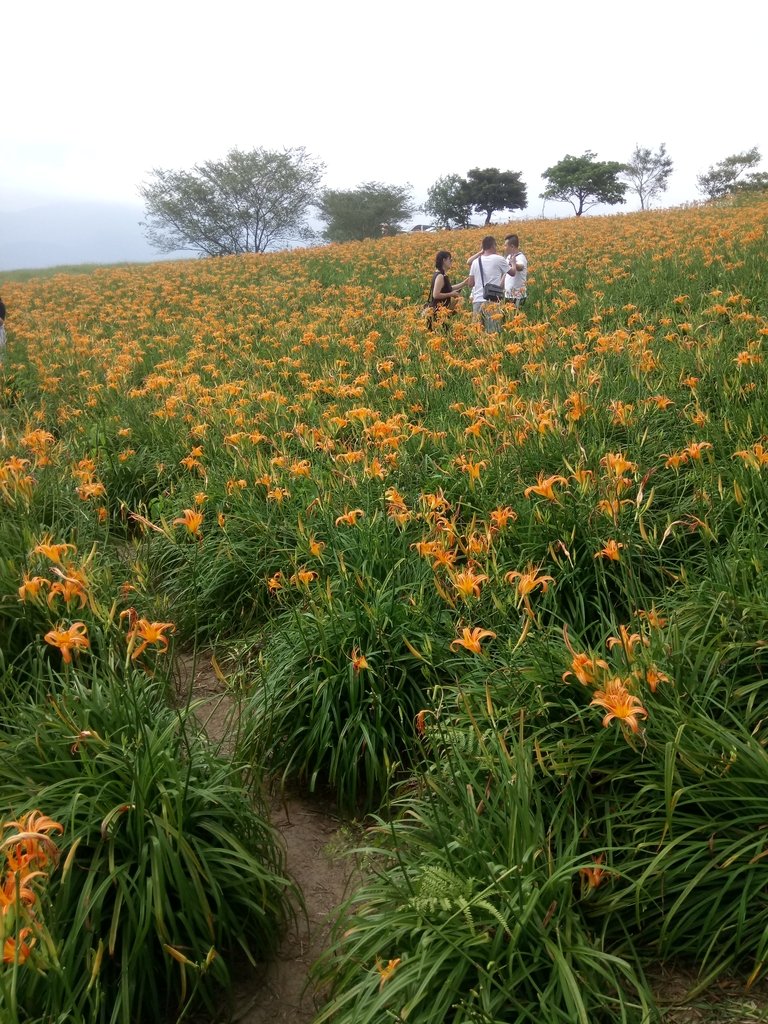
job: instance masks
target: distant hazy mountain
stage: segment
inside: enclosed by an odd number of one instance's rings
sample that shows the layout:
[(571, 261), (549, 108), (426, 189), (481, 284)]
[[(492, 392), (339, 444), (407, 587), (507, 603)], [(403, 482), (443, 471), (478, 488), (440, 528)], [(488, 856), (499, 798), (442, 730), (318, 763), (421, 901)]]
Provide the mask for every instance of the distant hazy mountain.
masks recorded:
[[(47, 267), (65, 264), (131, 262), (145, 262), (163, 258), (146, 243), (140, 224), (145, 210), (139, 205), (70, 201), (31, 206), (25, 209), (0, 212), (0, 270)], [(176, 259), (186, 254), (174, 254)]]

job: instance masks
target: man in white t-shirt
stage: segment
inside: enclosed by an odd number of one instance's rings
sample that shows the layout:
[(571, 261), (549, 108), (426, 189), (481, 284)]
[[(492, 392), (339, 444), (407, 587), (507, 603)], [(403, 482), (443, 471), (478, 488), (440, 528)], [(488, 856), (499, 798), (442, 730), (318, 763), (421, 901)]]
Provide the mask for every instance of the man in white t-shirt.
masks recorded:
[(497, 253), (496, 239), (492, 236), (487, 236), (483, 239), (481, 251), (469, 259), (470, 271), (468, 283), (472, 289), (472, 303), (473, 313), (476, 318), (482, 316), (486, 331), (497, 332), (501, 330), (502, 320), (500, 303), (488, 301), (484, 298), (485, 286), (489, 284), (502, 288), (509, 266), (507, 260)]
[(505, 252), (509, 268), (504, 280), (505, 284), (505, 301), (514, 304), (517, 309), (523, 308), (527, 297), (527, 280), (528, 266), (527, 259), (519, 247), (519, 237), (515, 234), (505, 235)]

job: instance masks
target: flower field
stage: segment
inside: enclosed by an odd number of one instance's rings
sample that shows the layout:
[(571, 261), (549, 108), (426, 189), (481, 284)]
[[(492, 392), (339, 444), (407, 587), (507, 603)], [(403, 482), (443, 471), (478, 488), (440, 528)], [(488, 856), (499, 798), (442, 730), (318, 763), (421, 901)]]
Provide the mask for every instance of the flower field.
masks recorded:
[[(367, 817), (365, 878), (341, 911), (334, 944), (314, 970), (328, 997), (317, 1024), (492, 1024), (661, 1020), (646, 972), (659, 963), (684, 963), (704, 988), (729, 971), (755, 986), (768, 974), (768, 594), (768, 383), (767, 200), (735, 205), (518, 225), (530, 264), (529, 301), (522, 313), (500, 308), (501, 332), (485, 334), (465, 304), (446, 330), (427, 331), (419, 317), (437, 248), (452, 249), (456, 265), (477, 249), (482, 230), (390, 238), (288, 253), (109, 269), (3, 284), (10, 333), (0, 410), (0, 777), (4, 1023), (173, 1021), (217, 1004), (235, 958), (271, 956), (290, 915), (291, 883), (261, 795), (266, 776), (332, 795), (345, 816)], [(173, 662), (178, 651), (210, 649), (236, 703), (231, 755), (220, 752), (197, 723), (192, 700), (173, 699)]]

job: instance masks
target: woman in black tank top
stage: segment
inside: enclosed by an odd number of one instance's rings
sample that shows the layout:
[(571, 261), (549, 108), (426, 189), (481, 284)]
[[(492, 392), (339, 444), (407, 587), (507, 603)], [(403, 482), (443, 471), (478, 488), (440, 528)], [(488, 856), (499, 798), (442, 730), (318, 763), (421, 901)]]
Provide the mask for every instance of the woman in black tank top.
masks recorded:
[(452, 261), (451, 252), (442, 250), (437, 253), (435, 261), (436, 272), (433, 276), (431, 290), (431, 302), (435, 309), (442, 308), (452, 308), (456, 296), (466, 284), (466, 280), (456, 285), (452, 285), (448, 276)]

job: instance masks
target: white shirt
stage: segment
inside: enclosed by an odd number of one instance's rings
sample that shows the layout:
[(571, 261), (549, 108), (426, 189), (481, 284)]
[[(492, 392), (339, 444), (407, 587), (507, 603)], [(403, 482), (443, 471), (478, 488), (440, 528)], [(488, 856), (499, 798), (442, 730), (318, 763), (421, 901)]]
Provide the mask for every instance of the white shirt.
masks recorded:
[[(474, 280), (471, 298), (473, 303), (483, 302), (484, 284), (495, 284), (501, 286), (509, 266), (505, 258), (497, 254), (487, 254), (474, 260), (470, 268), (470, 274)], [(479, 261), (482, 258), (482, 278), (481, 275)]]
[(505, 296), (510, 297), (519, 298), (526, 295), (527, 283), (527, 259), (522, 252), (507, 257), (509, 269), (515, 269), (514, 276), (507, 275), (505, 278)]

